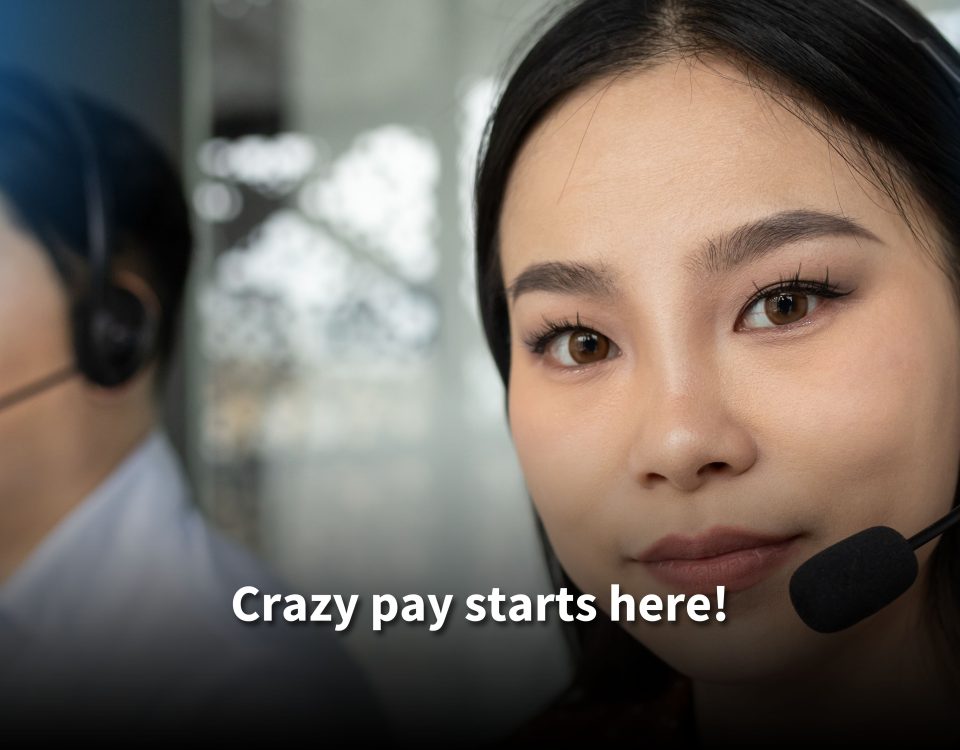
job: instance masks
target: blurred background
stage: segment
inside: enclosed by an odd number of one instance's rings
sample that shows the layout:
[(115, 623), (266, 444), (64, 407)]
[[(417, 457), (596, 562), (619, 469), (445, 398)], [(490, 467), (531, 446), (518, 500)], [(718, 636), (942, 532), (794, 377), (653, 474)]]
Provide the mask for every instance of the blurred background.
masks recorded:
[[(537, 0), (0, 0), (0, 63), (13, 63), (94, 94), (133, 116), (155, 134), (182, 168), (198, 239), (183, 344), (169, 391), (167, 428), (186, 461), (198, 502), (219, 527), (260, 554), (296, 590), (313, 593), (451, 593), (460, 605), (441, 634), (404, 624), (373, 635), (365, 617), (341, 638), (364, 668), (402, 735), (479, 742), (502, 733), (550, 699), (566, 683), (569, 667), (563, 637), (554, 625), (469, 625), (462, 620), (464, 595), (500, 587), (506, 594), (550, 592), (532, 512), (507, 434), (503, 389), (482, 340), (473, 294), (470, 192), (477, 146), (510, 53), (547, 2)], [(956, 45), (960, 40), (960, 14), (951, 2), (918, 2)]]

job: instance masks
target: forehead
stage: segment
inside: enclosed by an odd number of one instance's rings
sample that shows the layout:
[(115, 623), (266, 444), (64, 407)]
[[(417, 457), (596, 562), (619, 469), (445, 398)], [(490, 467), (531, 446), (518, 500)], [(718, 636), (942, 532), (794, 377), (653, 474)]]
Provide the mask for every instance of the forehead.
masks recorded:
[(910, 241), (909, 231), (886, 195), (874, 187), (841, 158), (822, 135), (747, 81), (736, 67), (722, 62), (677, 61), (597, 82), (574, 93), (538, 125), (522, 149), (511, 173), (501, 218), (501, 248), (504, 276), (509, 280), (528, 263), (588, 257), (616, 265), (620, 251), (646, 264), (671, 264), (706, 236), (781, 210), (810, 209), (861, 218), (894, 241)]

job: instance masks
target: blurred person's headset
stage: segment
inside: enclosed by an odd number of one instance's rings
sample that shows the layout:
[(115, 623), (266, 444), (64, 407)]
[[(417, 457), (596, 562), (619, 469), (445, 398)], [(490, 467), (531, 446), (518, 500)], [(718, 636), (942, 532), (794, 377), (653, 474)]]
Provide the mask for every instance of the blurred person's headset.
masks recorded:
[(96, 142), (74, 98), (67, 92), (61, 92), (51, 85), (33, 80), (31, 85), (60, 113), (62, 122), (80, 157), (88, 263), (88, 279), (80, 290), (72, 294), (70, 321), (74, 360), (72, 364), (0, 397), (0, 410), (14, 405), (78, 374), (94, 385), (107, 389), (122, 386), (135, 376), (149, 359), (155, 347), (158, 319), (134, 292), (113, 282), (111, 276), (115, 245), (111, 194), (97, 152)]
[(89, 268), (89, 283), (74, 299), (71, 312), (71, 320), (76, 370), (91, 383), (106, 388), (117, 387), (127, 382), (141, 369), (153, 350), (157, 331), (157, 322), (144, 303), (134, 292), (113, 282), (111, 276), (115, 242), (111, 195), (96, 150), (95, 142), (78, 108), (70, 97), (62, 100), (65, 118), (82, 156)]

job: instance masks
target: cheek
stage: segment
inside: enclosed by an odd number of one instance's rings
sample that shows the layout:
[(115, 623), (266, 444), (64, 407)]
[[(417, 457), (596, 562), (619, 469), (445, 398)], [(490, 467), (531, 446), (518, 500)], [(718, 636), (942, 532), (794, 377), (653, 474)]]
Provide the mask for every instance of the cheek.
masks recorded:
[[(73, 362), (72, 342), (69, 334), (67, 300), (53, 269), (47, 268), (40, 248), (23, 248), (18, 255), (0, 229), (0, 273), (0, 398)], [(69, 434), (68, 426), (75, 398), (74, 391), (67, 386), (61, 386), (40, 397), (29, 398), (0, 413), (0, 501), (4, 498), (10, 483), (23, 478), (22, 469), (58, 442), (60, 436)]]
[(40, 259), (31, 259), (22, 263), (5, 262), (0, 273), (0, 394), (47, 374), (69, 363), (72, 358), (71, 344), (68, 327), (68, 312), (65, 296), (51, 270), (46, 268)]
[[(960, 361), (958, 319), (947, 290), (931, 296), (929, 283), (926, 299), (913, 299), (903, 294), (876, 295), (874, 300), (899, 300), (896, 305), (873, 303), (849, 311), (851, 317), (816, 339), (799, 364), (786, 358), (757, 371), (753, 391), (758, 414), (780, 414), (779, 420), (759, 420), (760, 442), (780, 475), (798, 483), (811, 501), (809, 522), (833, 539), (873, 524), (888, 524), (909, 536), (947, 510), (952, 502), (960, 459)], [(783, 389), (771, 388), (771, 383), (784, 383)]]
[[(508, 403), (511, 432), (528, 490), (553, 546), (568, 572), (605, 567), (616, 554), (609, 531), (617, 506), (610, 498), (617, 493), (616, 484), (622, 482), (623, 468), (616, 463), (622, 436), (618, 435), (617, 405), (602, 387), (573, 389), (547, 380), (533, 368), (515, 367), (511, 374)], [(514, 353), (513, 361), (523, 354)]]

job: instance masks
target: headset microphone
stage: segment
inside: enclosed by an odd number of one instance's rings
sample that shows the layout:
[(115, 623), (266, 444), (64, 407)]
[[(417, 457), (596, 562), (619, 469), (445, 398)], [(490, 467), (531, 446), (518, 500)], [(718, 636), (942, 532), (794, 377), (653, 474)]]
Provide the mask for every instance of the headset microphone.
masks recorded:
[(15, 390), (0, 396), (0, 411), (3, 411), (47, 390), (79, 374), (76, 366), (70, 365)]
[(909, 539), (890, 527), (878, 526), (864, 530), (830, 546), (801, 565), (791, 578), (789, 589), (791, 601), (798, 615), (813, 630), (823, 633), (832, 633), (848, 628), (890, 604), (913, 584), (918, 574), (918, 564), (914, 551), (960, 522), (960, 507), (956, 507), (941, 519)]

